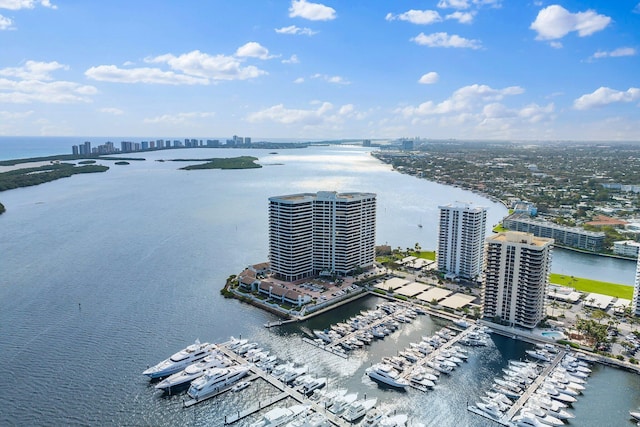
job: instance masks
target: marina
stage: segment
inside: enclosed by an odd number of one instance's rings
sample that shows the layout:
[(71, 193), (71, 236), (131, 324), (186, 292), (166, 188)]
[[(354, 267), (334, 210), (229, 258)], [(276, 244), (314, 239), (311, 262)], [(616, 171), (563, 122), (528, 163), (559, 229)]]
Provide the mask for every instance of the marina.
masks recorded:
[[(344, 388), (378, 398), (378, 409), (407, 413), (410, 427), (429, 419), (428, 425), (484, 427), (489, 421), (467, 410), (467, 403), (478, 401), (510, 359), (524, 359), (526, 350), (532, 348), (526, 336), (510, 328), (504, 336), (497, 329), (485, 347), (467, 347), (471, 362), (458, 368), (455, 375), (442, 376), (432, 392), (421, 392), (411, 387), (401, 393), (378, 386), (365, 375), (367, 367), (394, 355), (417, 340), (451, 324), (435, 316), (420, 316), (383, 339), (339, 357), (302, 342), (303, 337), (372, 308), (384, 300), (375, 294), (305, 321), (264, 328), (264, 323), (279, 323), (277, 317), (240, 302), (227, 300), (217, 292), (231, 272), (266, 257), (263, 209), (220, 209), (220, 206), (250, 206), (298, 182), (302, 191), (317, 191), (318, 182), (340, 183), (339, 188), (375, 188), (381, 202), (378, 242), (412, 248), (416, 241), (426, 248), (437, 247), (436, 231), (431, 225), (437, 205), (460, 199), (490, 207), (487, 224), (496, 224), (507, 210), (477, 195), (393, 172), (367, 155), (367, 150), (351, 147), (315, 147), (267, 156), (264, 151), (237, 149), (238, 155), (254, 155), (263, 162), (283, 165), (242, 172), (231, 171), (181, 172), (159, 152), (145, 155), (148, 160), (109, 170), (107, 178), (92, 176), (76, 176), (47, 184), (2, 193), (7, 212), (2, 216), (4, 236), (0, 268), (7, 273), (0, 314), (4, 328), (0, 350), (6, 362), (0, 368), (4, 400), (0, 423), (4, 425), (120, 425), (189, 426), (222, 425), (225, 416), (252, 406), (274, 387), (258, 380), (242, 391), (222, 394), (184, 410), (182, 393), (163, 394), (141, 373), (147, 365), (160, 361), (199, 338), (222, 343), (231, 335), (251, 337), (285, 360), (312, 366), (316, 376), (329, 378), (329, 390)], [(638, 408), (640, 385), (636, 373), (596, 363), (587, 388), (573, 406), (577, 426), (630, 425), (628, 410)], [(557, 250), (552, 264), (558, 273), (631, 284), (636, 264)], [(123, 222), (123, 212), (163, 212), (159, 215), (128, 215)], [(423, 229), (416, 228), (417, 212), (423, 212)], [(234, 425), (256, 421), (257, 414)], [(52, 252), (51, 238), (61, 243)]]

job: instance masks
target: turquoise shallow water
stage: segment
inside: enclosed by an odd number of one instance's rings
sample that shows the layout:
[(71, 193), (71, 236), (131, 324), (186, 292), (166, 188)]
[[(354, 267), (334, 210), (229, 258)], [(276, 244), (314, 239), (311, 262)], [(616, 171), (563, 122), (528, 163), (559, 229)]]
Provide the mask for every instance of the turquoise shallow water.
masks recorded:
[[(265, 387), (248, 388), (246, 393), (229, 394), (185, 411), (181, 406), (183, 395), (159, 396), (141, 371), (197, 339), (222, 342), (232, 335), (252, 338), (282, 357), (310, 364), (318, 373), (331, 377), (330, 386), (343, 386), (379, 397), (382, 407), (410, 413), (412, 425), (486, 425), (486, 421), (466, 411), (466, 403), (478, 398), (509, 358), (521, 358), (527, 345), (497, 336), (490, 347), (475, 350), (472, 360), (430, 393), (398, 393), (377, 387), (364, 376), (364, 369), (384, 355), (393, 354), (412, 340), (443, 326), (441, 321), (424, 316), (370, 349), (343, 361), (302, 343), (303, 332), (325, 326), (375, 304), (374, 297), (302, 324), (271, 331), (261, 326), (274, 317), (237, 301), (223, 299), (218, 292), (227, 277), (249, 264), (266, 260), (267, 198), (273, 195), (330, 189), (341, 191), (372, 191), (378, 194), (378, 242), (403, 247), (435, 247), (437, 205), (459, 200), (474, 201), (490, 207), (488, 223), (495, 223), (507, 210), (474, 194), (396, 173), (367, 155), (366, 149), (351, 147), (318, 147), (305, 150), (282, 150), (276, 154), (258, 150), (213, 150), (221, 157), (249, 154), (260, 158), (263, 169), (236, 171), (178, 171), (176, 162), (156, 162), (184, 155), (175, 151), (148, 154), (147, 160), (120, 167), (105, 161), (112, 168), (105, 174), (78, 176), (39, 186), (0, 193), (0, 199), (8, 210), (0, 219), (0, 334), (2, 425), (221, 425), (224, 416), (272, 391)], [(576, 407), (576, 425), (630, 425), (625, 414), (640, 403), (637, 376), (605, 367), (595, 372), (587, 393)], [(212, 150), (189, 150), (189, 156), (212, 157)]]

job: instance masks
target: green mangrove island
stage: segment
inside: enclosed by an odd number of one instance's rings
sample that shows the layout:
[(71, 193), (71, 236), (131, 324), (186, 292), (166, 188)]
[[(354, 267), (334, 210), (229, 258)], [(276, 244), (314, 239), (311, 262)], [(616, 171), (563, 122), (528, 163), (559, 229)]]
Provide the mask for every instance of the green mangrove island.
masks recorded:
[(69, 177), (75, 174), (87, 173), (104, 172), (110, 169), (106, 166), (98, 165), (92, 165), (76, 166), (72, 164), (64, 163), (57, 163), (36, 167), (18, 169), (0, 173), (0, 192), (13, 189), (41, 184), (63, 178)]
[(239, 156), (241, 157), (229, 158), (194, 159), (174, 159), (173, 161), (207, 161), (205, 163), (187, 166), (179, 169), (184, 170), (213, 169), (240, 169), (261, 168), (262, 166), (254, 162), (258, 160), (258, 158), (250, 156)]

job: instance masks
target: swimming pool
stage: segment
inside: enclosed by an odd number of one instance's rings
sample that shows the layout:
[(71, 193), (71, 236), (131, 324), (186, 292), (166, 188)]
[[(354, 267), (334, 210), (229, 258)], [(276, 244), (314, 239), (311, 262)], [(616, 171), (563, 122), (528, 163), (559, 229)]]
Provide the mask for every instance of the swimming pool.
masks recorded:
[(565, 336), (562, 332), (556, 331), (545, 331), (541, 332), (541, 334), (543, 337), (548, 338), (555, 339), (553, 340), (561, 339), (565, 338)]

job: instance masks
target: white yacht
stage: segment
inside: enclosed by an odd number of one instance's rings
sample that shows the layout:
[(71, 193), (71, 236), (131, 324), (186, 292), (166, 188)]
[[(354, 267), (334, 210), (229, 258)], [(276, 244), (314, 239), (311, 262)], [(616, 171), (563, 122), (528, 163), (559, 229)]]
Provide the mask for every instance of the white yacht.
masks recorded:
[(300, 415), (286, 425), (286, 427), (326, 427), (331, 425), (328, 420), (324, 414), (317, 412), (311, 412), (307, 411), (307, 413)]
[(268, 411), (268, 412), (264, 414), (260, 420), (251, 424), (250, 427), (275, 427), (283, 425), (291, 421), (307, 409), (307, 407), (303, 405), (294, 405), (288, 408), (282, 407), (277, 407)]
[(244, 381), (237, 383), (230, 389), (234, 392), (238, 392), (242, 390), (243, 390), (251, 385), (251, 382), (249, 381)]
[(346, 421), (351, 423), (365, 416), (367, 412), (375, 406), (377, 402), (377, 398), (373, 398), (365, 400), (358, 400), (349, 405), (345, 411), (342, 416)]
[(143, 371), (143, 375), (149, 376), (151, 379), (159, 378), (171, 375), (184, 369), (191, 364), (199, 361), (209, 355), (216, 350), (216, 345), (208, 343), (200, 343), (198, 339), (194, 344), (190, 345), (184, 349), (174, 354), (169, 358)]
[(165, 390), (190, 382), (204, 374), (207, 369), (227, 367), (233, 364), (231, 360), (220, 354), (210, 354), (200, 361), (190, 365), (181, 371), (171, 375), (163, 380), (155, 386), (155, 388)]
[(321, 388), (325, 386), (327, 382), (327, 377), (319, 377), (321, 378), (316, 378), (309, 382), (303, 385), (301, 391), (303, 394), (307, 395), (311, 393), (315, 390)]
[(549, 427), (549, 424), (546, 424), (540, 421), (532, 414), (525, 412), (519, 415), (515, 416), (512, 420), (512, 424), (517, 427)]
[(540, 421), (546, 424), (554, 426), (560, 426), (564, 425), (564, 422), (558, 418), (552, 415), (549, 415), (546, 411), (539, 407), (527, 401), (527, 403), (521, 411), (527, 412), (536, 417)]
[(369, 377), (373, 379), (393, 387), (404, 389), (409, 385), (408, 381), (400, 376), (399, 372), (389, 365), (388, 364), (378, 363), (367, 369), (366, 372)]
[(380, 409), (374, 408), (368, 412), (358, 426), (365, 427), (375, 427), (379, 426), (380, 422), (384, 418), (384, 414)]
[(194, 399), (198, 399), (203, 398), (224, 388), (233, 384), (249, 373), (249, 364), (246, 365), (239, 365), (222, 368), (213, 368), (208, 370), (200, 377), (193, 381), (188, 391), (188, 395)]
[(472, 323), (468, 322), (465, 318), (461, 318), (459, 319), (453, 320), (453, 323), (458, 326), (465, 329), (472, 325), (470, 324)]
[(352, 393), (341, 396), (335, 398), (332, 405), (328, 407), (329, 412), (338, 415), (342, 413), (350, 404), (357, 400), (358, 392)]
[(499, 406), (497, 402), (484, 403), (482, 402), (477, 402), (475, 406), (485, 414), (491, 418), (495, 419), (499, 419), (504, 415)]
[(379, 426), (382, 427), (402, 427), (406, 426), (409, 417), (405, 414), (397, 414), (395, 415), (387, 415), (380, 421)]

